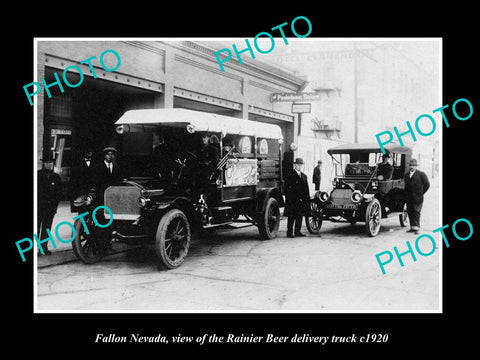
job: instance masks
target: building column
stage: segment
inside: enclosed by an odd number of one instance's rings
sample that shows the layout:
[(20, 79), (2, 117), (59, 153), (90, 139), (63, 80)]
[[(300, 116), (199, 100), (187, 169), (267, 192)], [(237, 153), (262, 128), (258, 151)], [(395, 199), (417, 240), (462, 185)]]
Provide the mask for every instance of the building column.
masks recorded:
[[(153, 106), (155, 109), (168, 108), (173, 108), (174, 100), (174, 77), (175, 71), (174, 69), (175, 65), (174, 52), (174, 48), (166, 47), (164, 58), (164, 62), (163, 66), (164, 70), (164, 75), (163, 93), (156, 93), (154, 97), (154, 102)], [(158, 71), (163, 71), (162, 69), (158, 69)]]
[(235, 117), (246, 119), (250, 118), (249, 117), (249, 112), (248, 91), (248, 79), (244, 76), (243, 75), (241, 82), (240, 87), (241, 85), (241, 92), (242, 96), (241, 103), (242, 107), (241, 111), (239, 111), (235, 113)]
[[(36, 128), (37, 126), (37, 141), (36, 143), (37, 161), (36, 165), (38, 169), (42, 169), (42, 162), (41, 160), (43, 151), (44, 143), (44, 131), (45, 133), (44, 124), (44, 91), (40, 91), (35, 97), (35, 104), (37, 111)], [(45, 53), (39, 47), (39, 43), (37, 43), (37, 77), (34, 81), (41, 83), (41, 79), (44, 78), (45, 70)], [(48, 144), (45, 145), (48, 146)]]
[(175, 74), (175, 57), (174, 59), (175, 52), (174, 48), (167, 47), (166, 50), (164, 60), (165, 58), (165, 80), (163, 98), (164, 96), (164, 108), (173, 108), (174, 104), (174, 96), (173, 94)]

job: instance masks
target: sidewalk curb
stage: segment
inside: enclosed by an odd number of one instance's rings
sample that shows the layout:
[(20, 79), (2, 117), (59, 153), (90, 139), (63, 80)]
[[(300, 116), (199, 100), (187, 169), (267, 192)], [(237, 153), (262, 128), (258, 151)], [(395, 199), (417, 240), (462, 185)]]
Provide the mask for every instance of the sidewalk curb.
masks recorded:
[(42, 255), (38, 254), (37, 261), (37, 268), (43, 268), (62, 264), (75, 261), (78, 261), (72, 249), (68, 249), (66, 250), (62, 250), (52, 251), (50, 255)]
[[(82, 262), (75, 255), (72, 248), (69, 249), (52, 251), (50, 255), (37, 255), (37, 268), (44, 268), (53, 266), (60, 265), (72, 262)], [(119, 243), (115, 243), (115, 248), (107, 253), (105, 257), (111, 256), (138, 248), (140, 246), (133, 246)]]

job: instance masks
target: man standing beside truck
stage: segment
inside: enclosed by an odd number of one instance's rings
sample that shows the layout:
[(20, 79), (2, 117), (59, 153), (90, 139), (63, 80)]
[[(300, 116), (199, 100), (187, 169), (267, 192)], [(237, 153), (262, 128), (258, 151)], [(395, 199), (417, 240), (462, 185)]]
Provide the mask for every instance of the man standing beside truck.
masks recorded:
[(302, 171), (303, 170), (304, 162), (302, 158), (296, 158), (294, 164), (294, 168), (287, 176), (285, 180), (285, 189), (286, 203), (284, 211), (284, 215), (288, 217), (287, 224), (287, 236), (291, 238), (306, 236), (301, 233), (302, 220), (305, 215), (307, 215), (310, 199), (308, 182), (307, 177)]

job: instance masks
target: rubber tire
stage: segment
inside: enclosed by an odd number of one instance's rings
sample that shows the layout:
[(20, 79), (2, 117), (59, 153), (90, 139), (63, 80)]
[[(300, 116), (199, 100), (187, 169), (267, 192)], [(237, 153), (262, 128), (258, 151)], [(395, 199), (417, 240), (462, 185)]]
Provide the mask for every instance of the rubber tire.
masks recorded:
[(96, 227), (91, 217), (87, 217), (89, 218), (84, 219), (86, 225), (89, 230), (90, 234), (86, 235), (85, 230), (83, 225), (80, 219), (75, 220), (74, 226), (76, 233), (75, 237), (72, 243), (73, 251), (76, 257), (86, 264), (91, 264), (96, 263), (102, 259), (105, 255), (108, 247), (106, 243), (101, 243), (99, 247), (97, 243), (91, 241), (94, 239), (89, 240), (90, 245), (94, 244), (94, 248), (99, 251), (95, 255), (91, 255), (86, 252), (81, 240), (82, 235), (85, 235), (88, 237), (92, 237)]
[[(159, 260), (159, 267), (167, 269), (175, 269), (182, 265), (188, 253), (191, 240), (191, 230), (190, 225), (186, 216), (180, 209), (172, 209), (163, 215), (159, 223), (156, 234), (155, 247), (156, 254)], [(177, 259), (173, 260), (168, 256), (165, 243), (168, 227), (174, 219), (179, 219), (185, 227), (186, 233), (186, 244), (184, 245), (183, 254)]]
[[(370, 237), (374, 237), (377, 236), (380, 230), (381, 224), (381, 220), (382, 212), (381, 205), (378, 199), (374, 198), (368, 205), (365, 212), (365, 225), (367, 233)], [(371, 213), (376, 209), (378, 209), (378, 225), (376, 229), (372, 231), (370, 227), (370, 221)]]
[[(320, 215), (320, 219), (316, 222), (318, 222), (318, 228), (312, 226), (311, 222), (312, 218), (312, 216), (306, 216), (306, 227), (310, 234), (318, 234), (320, 231), (323, 221), (323, 220)], [(315, 202), (318, 200), (313, 199), (310, 203), (310, 209), (313, 214), (312, 204), (316, 204), (318, 210), (318, 204)]]
[[(276, 199), (271, 196), (267, 201), (264, 212), (260, 216), (258, 227), (261, 240), (267, 240), (272, 239), (276, 237), (279, 228), (280, 222), (280, 209), (278, 203)], [(271, 229), (269, 223), (269, 215), (271, 209), (276, 212), (277, 221)]]
[(406, 204), (405, 203), (403, 212), (400, 215), (399, 213), (399, 218), (400, 226), (402, 227), (407, 227), (409, 222), (408, 215), (406, 208)]

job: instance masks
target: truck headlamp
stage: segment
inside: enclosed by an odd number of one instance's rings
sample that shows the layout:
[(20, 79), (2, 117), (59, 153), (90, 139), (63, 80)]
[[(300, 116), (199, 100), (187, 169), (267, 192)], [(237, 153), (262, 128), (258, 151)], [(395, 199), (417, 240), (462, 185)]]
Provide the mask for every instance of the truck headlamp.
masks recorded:
[(151, 200), (142, 196), (140, 196), (137, 200), (137, 205), (141, 208), (143, 208), (147, 206), (147, 205), (150, 201)]
[(74, 199), (74, 206), (77, 207), (83, 206), (85, 205), (89, 206), (93, 201), (93, 197), (90, 195), (82, 195)]

